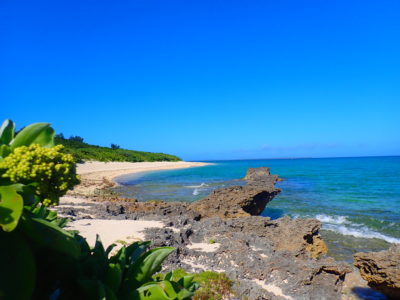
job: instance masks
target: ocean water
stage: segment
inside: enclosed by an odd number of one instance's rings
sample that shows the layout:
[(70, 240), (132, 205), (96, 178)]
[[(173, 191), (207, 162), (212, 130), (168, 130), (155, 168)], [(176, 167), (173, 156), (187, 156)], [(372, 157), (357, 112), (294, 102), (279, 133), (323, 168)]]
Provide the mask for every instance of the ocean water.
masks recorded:
[(365, 157), (359, 158), (284, 159), (225, 161), (212, 161), (213, 165), (196, 168), (151, 172), (120, 177), (117, 181), (122, 184), (117, 190), (128, 197), (135, 197), (142, 201), (153, 200), (176, 201), (186, 201), (191, 202), (205, 197), (214, 189), (227, 186), (245, 184), (240, 179), (245, 176), (248, 167), (270, 167), (272, 174), (277, 174), (285, 180), (276, 184), (283, 191), (268, 204), (262, 215), (275, 219), (286, 215), (296, 218), (310, 217), (319, 219), (323, 223), (321, 233), (328, 244), (331, 255), (338, 259), (351, 261), (353, 252), (362, 251), (375, 251), (388, 248), (391, 243), (400, 243), (400, 157)]

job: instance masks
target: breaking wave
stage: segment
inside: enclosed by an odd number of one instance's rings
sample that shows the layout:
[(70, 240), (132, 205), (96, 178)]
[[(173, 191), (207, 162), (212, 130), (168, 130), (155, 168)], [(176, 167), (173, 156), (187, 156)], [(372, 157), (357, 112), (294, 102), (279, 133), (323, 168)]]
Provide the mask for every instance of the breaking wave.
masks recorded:
[(201, 192), (206, 190), (206, 187), (208, 187), (208, 184), (204, 183), (199, 184), (201, 185), (186, 186), (186, 188), (193, 188), (192, 196), (193, 195), (199, 195), (200, 193)]
[(390, 243), (400, 243), (400, 239), (388, 236), (370, 229), (366, 225), (354, 223), (348, 220), (347, 216), (332, 216), (321, 214), (319, 214), (314, 217), (322, 222), (322, 228), (328, 230), (344, 235), (348, 235), (361, 238), (375, 238), (379, 239), (384, 240)]

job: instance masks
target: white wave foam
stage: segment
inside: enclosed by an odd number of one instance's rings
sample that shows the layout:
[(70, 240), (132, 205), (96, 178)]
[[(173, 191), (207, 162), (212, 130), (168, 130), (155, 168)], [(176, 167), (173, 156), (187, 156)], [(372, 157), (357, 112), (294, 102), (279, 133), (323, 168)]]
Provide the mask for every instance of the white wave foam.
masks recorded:
[(189, 188), (201, 188), (206, 187), (209, 185), (205, 183), (201, 183), (200, 185), (186, 186), (184, 187)]
[(347, 226), (330, 224), (323, 224), (323, 229), (329, 230), (345, 235), (350, 235), (355, 237), (364, 238), (375, 238), (379, 239), (384, 240), (390, 243), (400, 243), (400, 239), (388, 236), (364, 227), (365, 228), (356, 228)]
[(348, 221), (347, 217), (343, 216), (332, 216), (321, 214), (319, 214), (314, 217), (324, 223), (337, 224), (349, 224), (352, 223)]
[(184, 186), (187, 188), (192, 188), (194, 189), (192, 193), (192, 195), (199, 195), (201, 191), (207, 190), (204, 188), (208, 187), (208, 184), (204, 183), (199, 184), (201, 185), (189, 186)]
[[(375, 238), (380, 239), (386, 241), (390, 243), (400, 243), (400, 239), (384, 235), (384, 234), (369, 229), (366, 225), (354, 223), (348, 220), (347, 216), (334, 216), (322, 214), (319, 214), (314, 216), (314, 217), (322, 222), (322, 228), (328, 230), (341, 234), (346, 235), (362, 238)], [(296, 214), (292, 216), (295, 218), (300, 218), (300, 215)]]

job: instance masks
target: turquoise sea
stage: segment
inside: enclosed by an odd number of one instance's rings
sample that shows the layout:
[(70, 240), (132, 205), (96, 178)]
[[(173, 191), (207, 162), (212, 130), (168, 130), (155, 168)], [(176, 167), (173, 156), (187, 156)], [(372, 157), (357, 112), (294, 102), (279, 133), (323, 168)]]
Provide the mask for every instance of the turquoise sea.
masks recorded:
[(245, 176), (248, 167), (270, 167), (272, 174), (277, 174), (285, 180), (276, 184), (283, 191), (268, 204), (262, 215), (275, 218), (287, 215), (294, 218), (310, 217), (319, 219), (323, 223), (321, 233), (328, 244), (332, 256), (338, 259), (350, 261), (353, 253), (359, 251), (374, 251), (388, 248), (391, 243), (400, 243), (400, 157), (364, 157), (358, 158), (283, 159), (220, 161), (212, 161), (209, 166), (177, 170), (150, 172), (120, 177), (117, 181), (122, 184), (117, 190), (128, 197), (137, 197), (140, 201), (153, 200), (176, 201), (195, 201), (208, 195), (212, 189), (245, 183), (239, 180)]

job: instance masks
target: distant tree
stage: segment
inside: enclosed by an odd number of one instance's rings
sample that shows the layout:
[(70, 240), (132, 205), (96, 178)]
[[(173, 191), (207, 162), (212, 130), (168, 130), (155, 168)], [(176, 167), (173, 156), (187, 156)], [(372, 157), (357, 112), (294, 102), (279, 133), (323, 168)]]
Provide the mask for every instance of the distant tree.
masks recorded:
[(120, 149), (120, 146), (116, 144), (111, 144), (111, 149), (116, 150), (116, 149)]
[(59, 133), (58, 135), (57, 133), (55, 137), (59, 139), (65, 140), (65, 138), (63, 134), (64, 133)]
[(68, 139), (71, 141), (74, 141), (83, 143), (84, 140), (85, 139), (79, 136), (72, 136)]

